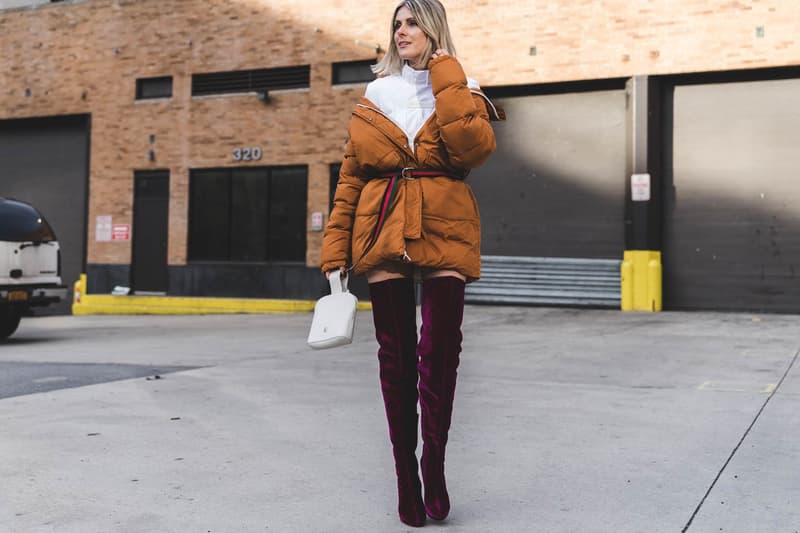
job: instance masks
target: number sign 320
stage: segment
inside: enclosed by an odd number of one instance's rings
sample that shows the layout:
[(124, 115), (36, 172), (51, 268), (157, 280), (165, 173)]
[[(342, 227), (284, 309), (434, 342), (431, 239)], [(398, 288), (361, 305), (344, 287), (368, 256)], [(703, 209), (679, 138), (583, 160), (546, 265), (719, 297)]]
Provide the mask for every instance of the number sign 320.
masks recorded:
[(254, 147), (240, 147), (234, 148), (233, 153), (233, 161), (257, 161), (261, 159), (263, 154), (261, 147), (256, 146)]

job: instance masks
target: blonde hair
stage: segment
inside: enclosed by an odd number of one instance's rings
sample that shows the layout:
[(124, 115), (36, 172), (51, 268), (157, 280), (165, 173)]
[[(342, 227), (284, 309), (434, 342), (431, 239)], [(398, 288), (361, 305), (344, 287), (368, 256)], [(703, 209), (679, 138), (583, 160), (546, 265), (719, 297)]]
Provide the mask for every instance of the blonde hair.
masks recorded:
[(381, 60), (371, 67), (374, 73), (379, 77), (397, 73), (402, 70), (404, 60), (400, 57), (394, 37), (395, 31), (394, 25), (397, 13), (403, 7), (409, 8), (420, 29), (428, 38), (427, 45), (420, 58), (420, 64), (426, 65), (437, 48), (443, 49), (452, 55), (456, 54), (446, 17), (445, 7), (437, 0), (404, 0), (397, 5), (392, 16), (390, 27), (390, 38), (387, 52)]

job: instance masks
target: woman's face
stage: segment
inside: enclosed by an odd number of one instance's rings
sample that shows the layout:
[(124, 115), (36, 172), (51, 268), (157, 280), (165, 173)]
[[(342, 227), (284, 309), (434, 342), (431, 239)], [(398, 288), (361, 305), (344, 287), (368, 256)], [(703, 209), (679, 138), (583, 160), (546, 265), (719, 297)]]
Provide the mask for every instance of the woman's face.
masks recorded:
[(394, 24), (394, 40), (401, 58), (408, 61), (411, 66), (417, 68), (422, 68), (422, 66), (417, 64), (426, 48), (428, 41), (428, 37), (419, 27), (411, 12), (407, 7), (403, 6), (397, 12)]

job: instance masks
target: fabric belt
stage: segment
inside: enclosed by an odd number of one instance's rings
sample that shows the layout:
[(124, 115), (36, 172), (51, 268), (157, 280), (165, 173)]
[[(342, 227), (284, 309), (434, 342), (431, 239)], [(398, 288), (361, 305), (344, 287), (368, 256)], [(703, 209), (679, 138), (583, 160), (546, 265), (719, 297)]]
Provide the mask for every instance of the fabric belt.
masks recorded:
[(429, 169), (420, 169), (409, 167), (405, 167), (405, 168), (390, 172), (378, 175), (376, 178), (391, 178), (398, 177), (411, 180), (424, 177), (445, 177), (453, 179), (462, 180), (467, 176), (456, 174), (441, 170)]
[[(466, 176), (459, 175), (441, 170), (427, 169), (419, 169), (408, 167), (394, 171), (378, 175), (373, 178), (386, 178), (389, 180), (382, 196), (378, 218), (372, 232), (370, 240), (362, 255), (362, 259), (370, 251), (377, 241), (398, 191), (401, 180), (414, 180), (425, 177), (445, 177), (458, 180), (464, 180)], [(414, 238), (419, 238), (419, 235), (404, 235), (405, 237)], [(416, 227), (415, 233), (419, 233), (420, 228)], [(350, 269), (355, 268), (355, 264)]]
[[(372, 234), (368, 250), (376, 242), (391, 208), (393, 200), (397, 193), (398, 187), (401, 179), (408, 180), (414, 180), (425, 177), (445, 177), (458, 180), (463, 180), (466, 176), (459, 175), (442, 170), (428, 169), (419, 169), (410, 167), (406, 167), (395, 171), (378, 175), (376, 178), (385, 178), (389, 179), (382, 198), (381, 205), (377, 222)], [(418, 238), (418, 235), (406, 235), (406, 237)], [(419, 233), (418, 227), (414, 233)]]

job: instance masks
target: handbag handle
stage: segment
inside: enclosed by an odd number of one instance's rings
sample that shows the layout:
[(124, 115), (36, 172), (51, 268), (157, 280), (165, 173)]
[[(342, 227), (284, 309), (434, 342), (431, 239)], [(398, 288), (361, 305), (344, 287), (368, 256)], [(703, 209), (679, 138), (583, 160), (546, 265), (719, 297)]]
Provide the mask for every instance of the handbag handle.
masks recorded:
[(331, 289), (331, 294), (336, 294), (345, 292), (348, 292), (348, 282), (349, 276), (341, 277), (341, 270), (336, 269), (330, 273), (329, 280), (330, 285)]

